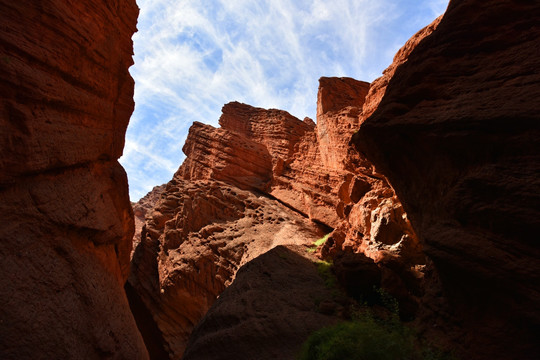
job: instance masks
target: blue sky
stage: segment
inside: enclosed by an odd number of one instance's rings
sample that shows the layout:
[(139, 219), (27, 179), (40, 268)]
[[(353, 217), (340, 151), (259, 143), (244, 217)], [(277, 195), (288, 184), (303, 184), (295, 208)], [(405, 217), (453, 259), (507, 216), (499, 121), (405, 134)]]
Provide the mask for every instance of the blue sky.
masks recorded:
[(448, 0), (287, 0), (137, 0), (140, 10), (138, 32), (134, 36), (135, 65), (129, 70), (135, 80), (135, 110), (128, 126), (124, 154), (120, 161), (128, 173), (131, 200), (136, 201), (155, 186), (168, 182), (185, 157), (181, 150), (191, 123), (198, 121), (217, 126), (222, 106), (229, 101), (239, 101), (258, 107), (284, 109), (302, 120), (306, 115), (315, 120), (318, 79), (322, 76), (346, 76), (373, 82), (392, 61), (394, 55), (410, 36), (444, 12)]

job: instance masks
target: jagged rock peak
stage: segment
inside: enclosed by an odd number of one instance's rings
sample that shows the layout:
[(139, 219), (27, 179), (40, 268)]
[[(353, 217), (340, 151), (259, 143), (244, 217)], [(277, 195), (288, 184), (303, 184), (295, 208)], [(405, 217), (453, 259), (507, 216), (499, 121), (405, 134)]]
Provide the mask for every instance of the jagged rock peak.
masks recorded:
[(348, 106), (356, 107), (361, 109), (363, 105), (370, 86), (368, 82), (361, 81), (347, 77), (321, 77), (319, 80), (319, 85), (317, 103), (317, 120), (322, 115), (328, 112), (338, 111)]

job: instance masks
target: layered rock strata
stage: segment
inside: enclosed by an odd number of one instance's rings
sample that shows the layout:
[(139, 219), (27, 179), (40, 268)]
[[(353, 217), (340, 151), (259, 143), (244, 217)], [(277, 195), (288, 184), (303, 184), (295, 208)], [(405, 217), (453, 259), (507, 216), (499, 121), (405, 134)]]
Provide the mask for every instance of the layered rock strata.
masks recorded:
[(108, 357), (146, 359), (146, 350), (129, 309), (123, 287), (128, 274), (133, 228), (133, 215), (129, 201), (126, 174), (117, 161), (122, 152), (126, 127), (133, 108), (133, 81), (128, 72), (132, 59), (132, 41), (138, 10), (134, 1), (96, 1), (90, 2), (17, 0), (0, 2), (0, 145), (2, 156), (0, 163), (0, 212), (3, 222), (0, 234), (0, 359), (101, 358)]
[(217, 298), (234, 279), (236, 272), (241, 266), (278, 245), (302, 244), (308, 246), (327, 233), (332, 232), (318, 251), (318, 255), (330, 259), (344, 251), (365, 253), (375, 263), (383, 268), (380, 283), (403, 304), (404, 313), (414, 317), (425, 260), (403, 208), (385, 178), (375, 172), (372, 165), (364, 158), (357, 156), (354, 162), (349, 159), (348, 141), (357, 127), (369, 84), (348, 78), (322, 78), (318, 99), (318, 125), (309, 119), (302, 121), (281, 110), (266, 110), (235, 102), (224, 105), (219, 128), (199, 123), (193, 123), (183, 149), (187, 157), (163, 193), (154, 210), (147, 214), (140, 243), (134, 253), (130, 283), (150, 311), (164, 338), (164, 345), (174, 359), (181, 356), (185, 348), (189, 334)]
[[(533, 240), (540, 226), (540, 133), (538, 125), (540, 83), (538, 42), (540, 38), (540, 3), (531, 1), (496, 0), (487, 7), (480, 0), (450, 1), (447, 12), (431, 35), (415, 43), (404, 63), (398, 59), (390, 68), (393, 75), (385, 81), (385, 94), (371, 116), (364, 120), (353, 142), (389, 179), (403, 203), (413, 225), (440, 275), (442, 291), (451, 304), (453, 322), (466, 332), (460, 339), (466, 358), (483, 359), (536, 358), (540, 352), (537, 338), (540, 328), (539, 306), (540, 302), (540, 268), (538, 247)], [(423, 321), (433, 323), (437, 316), (433, 314)], [(428, 306), (438, 311), (433, 302)]]
[[(282, 110), (256, 108), (235, 102), (225, 105), (219, 122), (222, 128), (216, 129), (208, 125), (194, 124), (183, 149), (188, 157), (177, 174), (185, 179), (211, 178), (227, 181), (245, 189), (253, 189), (265, 192), (308, 216), (313, 220), (335, 228), (341, 219), (335, 210), (339, 202), (338, 190), (345, 177), (342, 162), (345, 156), (346, 143), (358, 125), (357, 114), (369, 87), (367, 83), (348, 78), (322, 78), (319, 99), (324, 105), (319, 106), (318, 121), (323, 125), (318, 126), (308, 117), (303, 122)], [(343, 88), (350, 92), (346, 97), (342, 92)]]

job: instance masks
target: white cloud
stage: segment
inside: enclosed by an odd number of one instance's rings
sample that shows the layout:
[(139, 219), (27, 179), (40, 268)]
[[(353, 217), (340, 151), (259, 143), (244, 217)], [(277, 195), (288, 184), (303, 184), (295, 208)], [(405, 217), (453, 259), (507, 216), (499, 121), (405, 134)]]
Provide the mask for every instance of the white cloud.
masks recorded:
[(239, 101), (260, 107), (285, 109), (300, 118), (315, 115), (318, 80), (319, 76), (350, 76), (361, 80), (372, 81), (391, 62), (394, 50), (404, 43), (408, 37), (428, 23), (446, 7), (446, 0), (399, 1), (395, 0), (335, 0), (331, 2), (319, 0), (170, 0), (139, 0), (140, 14), (138, 27), (140, 31), (134, 36), (135, 64), (130, 70), (136, 82), (135, 94), (136, 108), (128, 129), (126, 147), (121, 161), (128, 173), (132, 199), (137, 200), (154, 186), (168, 181), (185, 156), (180, 151), (190, 125), (194, 120), (216, 125), (223, 105), (230, 101)]

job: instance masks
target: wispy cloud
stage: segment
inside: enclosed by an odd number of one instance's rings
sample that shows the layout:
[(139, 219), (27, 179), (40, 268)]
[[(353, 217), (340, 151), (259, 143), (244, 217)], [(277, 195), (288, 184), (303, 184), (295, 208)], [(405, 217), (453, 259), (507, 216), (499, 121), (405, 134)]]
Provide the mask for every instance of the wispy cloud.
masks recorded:
[(335, 0), (331, 2), (320, 0), (149, 0), (138, 0), (141, 10), (138, 24), (139, 32), (134, 36), (135, 62), (131, 72), (136, 81), (135, 96), (136, 108), (127, 133), (126, 147), (121, 161), (128, 173), (131, 198), (136, 201), (155, 185), (167, 182), (184, 158), (181, 149), (189, 127), (194, 120), (216, 125), (223, 104), (236, 100), (260, 107), (284, 109), (301, 118), (315, 116), (317, 87), (319, 76), (348, 76), (371, 82), (390, 63), (395, 52), (409, 37), (445, 10), (446, 0), (399, 1), (395, 0)]

